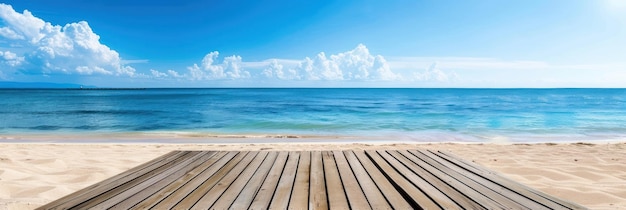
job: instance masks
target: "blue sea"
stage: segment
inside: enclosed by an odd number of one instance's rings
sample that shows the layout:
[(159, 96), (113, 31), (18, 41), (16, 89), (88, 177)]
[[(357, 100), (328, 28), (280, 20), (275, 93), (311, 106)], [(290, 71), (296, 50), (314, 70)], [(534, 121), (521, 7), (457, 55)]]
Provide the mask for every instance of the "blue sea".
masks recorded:
[(179, 136), (187, 138), (254, 137), (279, 138), (349, 138), (401, 140), (428, 142), (490, 142), (495, 141), (518, 142), (589, 141), (619, 140), (626, 139), (626, 89), (345, 89), (169, 89), (97, 90), (63, 89), (0, 89), (0, 136), (8, 137), (38, 135), (48, 136), (63, 135), (85, 136), (96, 135)]

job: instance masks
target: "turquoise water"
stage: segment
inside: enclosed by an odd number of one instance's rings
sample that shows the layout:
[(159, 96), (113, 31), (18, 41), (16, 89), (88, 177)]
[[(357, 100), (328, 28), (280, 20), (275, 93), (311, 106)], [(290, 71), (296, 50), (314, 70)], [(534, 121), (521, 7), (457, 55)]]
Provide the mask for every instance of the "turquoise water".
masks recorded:
[(264, 135), (275, 136), (291, 135), (296, 136), (338, 136), (394, 138), (428, 141), (491, 141), (495, 140), (520, 141), (552, 141), (624, 139), (626, 135), (626, 89), (159, 89), (125, 90), (7, 89), (0, 91), (0, 136), (31, 134), (85, 134), (148, 133), (157, 134), (186, 133), (201, 136), (239, 135), (244, 136)]

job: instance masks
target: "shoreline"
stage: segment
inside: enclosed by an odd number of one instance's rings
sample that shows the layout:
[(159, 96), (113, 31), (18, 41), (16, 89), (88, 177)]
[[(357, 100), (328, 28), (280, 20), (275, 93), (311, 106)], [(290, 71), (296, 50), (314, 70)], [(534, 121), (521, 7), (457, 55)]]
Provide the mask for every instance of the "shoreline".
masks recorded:
[(380, 142), (387, 143), (391, 142), (396, 143), (424, 144), (443, 143), (474, 144), (531, 144), (554, 143), (575, 143), (579, 142), (604, 144), (626, 142), (626, 135), (615, 135), (608, 137), (590, 135), (586, 136), (574, 135), (527, 135), (511, 136), (494, 134), (478, 137), (465, 134), (440, 132), (427, 132), (406, 134), (402, 133), (374, 133), (374, 135), (332, 135), (282, 134), (270, 133), (266, 134), (256, 133), (215, 133), (193, 132), (88, 132), (64, 133), (0, 133), (0, 143), (74, 143), (79, 144), (84, 143), (97, 144), (116, 143), (129, 144), (138, 143), (179, 144), (250, 143), (333, 143), (338, 142), (342, 143), (361, 142), (371, 143)]
[(171, 143), (63, 143), (10, 143), (0, 142), (0, 209), (31, 209), (93, 184), (173, 150), (338, 150), (409, 149), (416, 148), (448, 151), (465, 159), (486, 167), (516, 181), (552, 195), (595, 209), (618, 209), (626, 207), (626, 167), (623, 163), (626, 158), (626, 141), (611, 143), (517, 143), (511, 144), (479, 143), (367, 142), (335, 142), (333, 138), (325, 141), (305, 143), (268, 142), (258, 143)]

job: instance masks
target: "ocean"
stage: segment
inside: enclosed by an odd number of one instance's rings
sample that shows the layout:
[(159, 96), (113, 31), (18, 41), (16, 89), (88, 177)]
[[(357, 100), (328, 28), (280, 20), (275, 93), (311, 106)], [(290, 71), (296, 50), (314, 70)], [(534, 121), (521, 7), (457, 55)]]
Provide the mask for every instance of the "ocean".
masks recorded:
[(253, 137), (278, 138), (335, 138), (340, 137), (418, 141), (427, 142), (542, 142), (565, 141), (598, 141), (626, 139), (626, 89), (361, 89), (258, 89), (254, 88), (210, 89), (108, 89), (104, 90), (56, 89), (0, 89), (0, 135), (5, 137), (31, 135), (128, 135), (179, 136), (188, 138)]

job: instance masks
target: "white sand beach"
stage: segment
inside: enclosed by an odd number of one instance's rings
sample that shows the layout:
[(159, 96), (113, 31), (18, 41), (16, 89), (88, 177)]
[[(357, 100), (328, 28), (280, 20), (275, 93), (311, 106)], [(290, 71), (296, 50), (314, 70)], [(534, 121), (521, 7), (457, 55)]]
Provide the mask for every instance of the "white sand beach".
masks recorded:
[(32, 209), (129, 169), (173, 150), (339, 150), (350, 149), (361, 150), (384, 149), (408, 149), (419, 148), (449, 151), (468, 160), (487, 167), (512, 179), (552, 195), (575, 202), (593, 209), (626, 209), (626, 143), (575, 143), (501, 144), (488, 143), (484, 144), (446, 143), (419, 144), (395, 143), (335, 143), (324, 142), (318, 143), (194, 144), (158, 144), (154, 143), (138, 144), (99, 143), (89, 144), (33, 143), (0, 143), (0, 209)]

